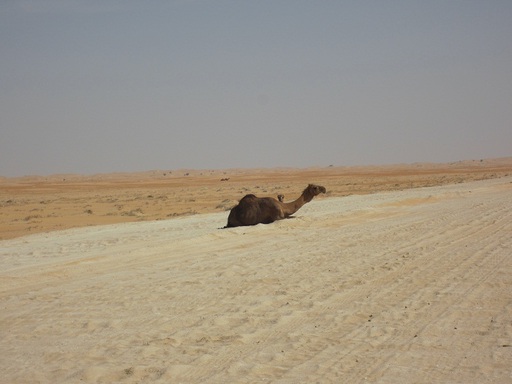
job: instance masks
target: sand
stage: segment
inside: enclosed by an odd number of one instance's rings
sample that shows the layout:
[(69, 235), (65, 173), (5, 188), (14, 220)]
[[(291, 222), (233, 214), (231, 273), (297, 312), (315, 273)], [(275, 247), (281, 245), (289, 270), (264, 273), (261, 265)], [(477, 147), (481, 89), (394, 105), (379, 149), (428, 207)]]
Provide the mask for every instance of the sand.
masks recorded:
[[(105, 225), (96, 225), (21, 236), (0, 241), (0, 345), (1, 383), (110, 383), (117, 382), (206, 383), (340, 383), (508, 383), (512, 382), (512, 175), (490, 178), (426, 187), (339, 196), (320, 196), (301, 209), (294, 218), (267, 225), (224, 229), (227, 211)], [(228, 187), (238, 194), (239, 185)]]
[(161, 220), (204, 213), (224, 212), (234, 206), (240, 198), (249, 193), (264, 196), (275, 196), (283, 193), (287, 200), (296, 198), (309, 182), (323, 185), (328, 189), (327, 197), (337, 197), (457, 183), (512, 175), (512, 157), (508, 158), (462, 161), (446, 164), (409, 164), (374, 167), (331, 167), (300, 169), (249, 169), (156, 171), (120, 174), (35, 176), (18, 178), (0, 178), (0, 240), (13, 238), (30, 234), (94, 225)]

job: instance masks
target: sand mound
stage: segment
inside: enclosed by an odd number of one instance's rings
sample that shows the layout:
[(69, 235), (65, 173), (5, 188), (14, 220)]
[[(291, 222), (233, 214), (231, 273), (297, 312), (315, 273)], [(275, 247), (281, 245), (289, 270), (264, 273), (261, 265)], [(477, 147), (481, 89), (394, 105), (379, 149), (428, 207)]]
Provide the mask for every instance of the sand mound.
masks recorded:
[(204, 214), (161, 221), (107, 225), (33, 235), (1, 241), (0, 258), (1, 342), (2, 381), (10, 383), (101, 382), (223, 383), (276, 382), (351, 382), (407, 383), (458, 382), (463, 383), (510, 382), (512, 354), (512, 235), (512, 177), (454, 185), (315, 200), (301, 209), (296, 218), (271, 224), (221, 230), (228, 213)]

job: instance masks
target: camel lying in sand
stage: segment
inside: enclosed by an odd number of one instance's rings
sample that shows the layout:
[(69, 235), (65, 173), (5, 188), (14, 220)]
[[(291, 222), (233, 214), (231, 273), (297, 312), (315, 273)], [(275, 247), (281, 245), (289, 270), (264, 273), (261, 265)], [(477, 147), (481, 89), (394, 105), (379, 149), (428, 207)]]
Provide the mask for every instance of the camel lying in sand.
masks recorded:
[(299, 210), (305, 204), (309, 202), (316, 196), (321, 193), (326, 193), (325, 187), (311, 184), (309, 184), (298, 199), (292, 202), (286, 203), (282, 202), (281, 196), (278, 196), (279, 200), (269, 197), (259, 198), (252, 194), (248, 194), (240, 200), (238, 205), (231, 209), (226, 227), (231, 227), (255, 225), (261, 223), (266, 224), (289, 217)]

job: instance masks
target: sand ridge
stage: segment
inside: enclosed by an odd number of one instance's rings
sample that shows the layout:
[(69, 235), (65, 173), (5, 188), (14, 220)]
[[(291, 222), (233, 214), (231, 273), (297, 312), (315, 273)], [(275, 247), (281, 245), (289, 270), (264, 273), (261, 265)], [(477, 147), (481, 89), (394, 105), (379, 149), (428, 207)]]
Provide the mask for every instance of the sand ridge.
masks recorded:
[(154, 221), (114, 224), (35, 234), (2, 241), (0, 284), (3, 379), (13, 383), (36, 382), (153, 382), (214, 383), (237, 382), (337, 382), (420, 383), (443, 382), (478, 383), (508, 383), (512, 378), (512, 303), (510, 293), (512, 282), (512, 205), (512, 176), (480, 181), (314, 200), (302, 208), (294, 218), (269, 225), (221, 229), (227, 213), (219, 212)]
[(160, 220), (203, 213), (224, 212), (234, 206), (241, 197), (248, 193), (253, 193), (259, 196), (275, 196), (282, 193), (287, 201), (296, 198), (309, 182), (327, 187), (327, 198), (448, 184), (500, 177), (512, 174), (512, 158), (494, 159), (464, 161), (447, 164), (406, 164), (402, 165), (355, 167), (321, 167), (302, 169), (285, 168), (265, 169), (197, 170), (159, 171), (120, 174), (35, 176), (18, 178), (0, 178), (0, 240), (31, 234), (84, 226)]

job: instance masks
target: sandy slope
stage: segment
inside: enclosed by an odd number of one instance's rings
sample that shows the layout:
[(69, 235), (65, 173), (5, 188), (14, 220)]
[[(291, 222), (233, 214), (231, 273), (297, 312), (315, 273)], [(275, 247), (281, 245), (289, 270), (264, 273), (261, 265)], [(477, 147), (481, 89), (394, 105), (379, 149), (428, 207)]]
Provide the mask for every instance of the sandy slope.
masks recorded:
[(2, 382), (15, 383), (95, 382), (232, 383), (270, 382), (281, 383), (316, 382), (443, 383), (511, 383), (512, 371), (512, 177), (470, 183), (357, 196), (317, 199), (298, 212), (297, 217), (270, 225), (220, 230), (227, 213), (204, 214), (161, 221), (98, 226), (28, 236), (0, 242), (0, 305), (0, 358)]
[(512, 157), (474, 161), (462, 161), (454, 163), (427, 164), (423, 163), (398, 165), (355, 167), (332, 167), (297, 169), (271, 169), (158, 171), (120, 174), (35, 176), (18, 178), (0, 178), (0, 241), (26, 235), (85, 226), (160, 220), (202, 213), (223, 212), (233, 206), (247, 193), (253, 193), (259, 196), (276, 196), (283, 193), (287, 199), (296, 198), (309, 182), (326, 186), (328, 197), (337, 197), (449, 184), (503, 177), (512, 175)]

